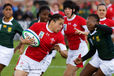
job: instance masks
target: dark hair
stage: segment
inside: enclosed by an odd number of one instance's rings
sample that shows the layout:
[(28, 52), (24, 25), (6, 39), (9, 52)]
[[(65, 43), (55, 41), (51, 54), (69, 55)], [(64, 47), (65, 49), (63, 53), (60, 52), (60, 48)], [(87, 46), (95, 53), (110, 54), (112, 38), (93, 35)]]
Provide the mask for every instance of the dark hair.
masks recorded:
[(50, 16), (49, 24), (52, 20), (55, 21), (56, 21), (60, 19), (64, 19), (62, 15), (58, 14), (53, 14), (55, 15)]
[(102, 4), (97, 5), (97, 10), (99, 7), (100, 6), (105, 6), (107, 10), (107, 8), (106, 5), (102, 3)]
[(8, 6), (10, 6), (12, 9), (13, 6), (9, 3), (5, 4), (4, 3), (3, 10)]
[(70, 8), (75, 11), (71, 12), (75, 14), (78, 12), (80, 8), (77, 4), (71, 1), (65, 1), (63, 4), (63, 9), (68, 8)]
[(38, 18), (40, 13), (45, 10), (51, 11), (49, 10), (51, 9), (47, 6), (41, 6), (38, 13), (37, 14), (37, 18)]
[(91, 14), (87, 17), (94, 17), (97, 21), (98, 23), (100, 20), (100, 19), (98, 15), (96, 14)]

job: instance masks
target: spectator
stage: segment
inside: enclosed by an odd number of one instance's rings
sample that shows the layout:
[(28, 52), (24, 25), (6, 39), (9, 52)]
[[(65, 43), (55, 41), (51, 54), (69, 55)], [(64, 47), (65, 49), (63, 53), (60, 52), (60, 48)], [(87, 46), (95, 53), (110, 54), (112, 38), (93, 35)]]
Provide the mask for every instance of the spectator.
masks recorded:
[(23, 13), (24, 15), (22, 8), (23, 10), (23, 6), (24, 5), (20, 4), (16, 7), (18, 7), (18, 9), (14, 14), (14, 18), (17, 20), (22, 20), (23, 18)]

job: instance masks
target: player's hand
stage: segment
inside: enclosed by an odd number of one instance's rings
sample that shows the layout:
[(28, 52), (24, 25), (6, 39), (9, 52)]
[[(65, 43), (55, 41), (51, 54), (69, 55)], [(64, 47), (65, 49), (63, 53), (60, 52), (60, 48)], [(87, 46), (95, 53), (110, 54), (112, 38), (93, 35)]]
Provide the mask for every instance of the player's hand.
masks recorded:
[(34, 43), (34, 38), (30, 38), (29, 36), (25, 39), (24, 40), (21, 36), (21, 39), (20, 39), (23, 44), (27, 44), (30, 45)]
[(21, 45), (20, 50), (19, 48), (19, 52), (21, 55), (24, 51), (24, 45), (25, 44)]
[(79, 35), (83, 34), (84, 35), (88, 35), (88, 32), (84, 32), (80, 30), (76, 29), (74, 30), (76, 30), (75, 33), (75, 34), (79, 34)]
[(74, 63), (77, 64), (77, 65), (82, 63), (82, 59), (80, 58), (78, 58), (74, 60)]
[(56, 50), (59, 52), (60, 52), (60, 49), (59, 45), (55, 45), (54, 48)]

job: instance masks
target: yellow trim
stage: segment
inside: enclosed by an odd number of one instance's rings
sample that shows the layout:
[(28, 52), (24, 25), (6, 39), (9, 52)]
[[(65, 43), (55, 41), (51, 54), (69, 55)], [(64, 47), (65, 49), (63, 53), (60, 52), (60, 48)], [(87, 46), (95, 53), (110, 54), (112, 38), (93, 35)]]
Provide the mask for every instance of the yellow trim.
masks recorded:
[(13, 16), (9, 18), (9, 22), (13, 17)]
[(3, 25), (3, 28), (6, 28), (7, 26), (8, 25)]

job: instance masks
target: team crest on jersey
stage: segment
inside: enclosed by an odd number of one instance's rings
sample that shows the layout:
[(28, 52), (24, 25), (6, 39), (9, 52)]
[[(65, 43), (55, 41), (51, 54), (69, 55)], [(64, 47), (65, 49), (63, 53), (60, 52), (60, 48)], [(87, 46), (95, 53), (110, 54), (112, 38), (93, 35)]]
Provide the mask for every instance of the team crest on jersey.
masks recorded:
[(78, 25), (74, 24), (73, 26), (76, 27)]
[(44, 32), (42, 30), (39, 34), (39, 38), (43, 39), (41, 38), (44, 36)]
[(53, 44), (55, 41), (55, 39), (53, 38), (51, 38), (51, 42), (49, 43)]
[(0, 29), (1, 31), (2, 24), (0, 24)]
[(8, 27), (8, 32), (11, 32), (12, 31), (12, 27)]
[(64, 24), (64, 30), (67, 30), (67, 24)]
[(95, 40), (95, 37), (93, 35), (92, 39)]
[(7, 25), (3, 25), (3, 28), (7, 28)]
[(96, 36), (96, 41), (99, 42), (100, 40), (99, 36)]

